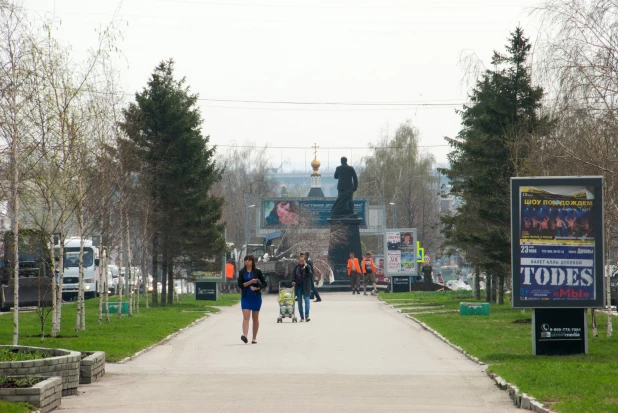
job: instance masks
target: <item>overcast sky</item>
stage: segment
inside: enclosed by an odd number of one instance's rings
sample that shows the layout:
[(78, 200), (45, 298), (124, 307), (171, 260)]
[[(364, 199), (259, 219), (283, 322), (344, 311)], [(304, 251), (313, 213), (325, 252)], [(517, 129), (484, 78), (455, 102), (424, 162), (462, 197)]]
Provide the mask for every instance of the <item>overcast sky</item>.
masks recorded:
[[(487, 66), (494, 49), (502, 50), (509, 34), (519, 23), (534, 41), (538, 27), (528, 13), (540, 2), (531, 0), (445, 0), (441, 1), (383, 0), (126, 0), (122, 3), (112, 0), (23, 0), (26, 7), (40, 14), (52, 13), (62, 22), (56, 36), (72, 46), (77, 57), (96, 43), (95, 28), (108, 24), (116, 9), (126, 28), (118, 44), (124, 56), (118, 65), (124, 89), (131, 94), (143, 88), (157, 63), (171, 57), (176, 61), (176, 76), (185, 76), (192, 90), (200, 95), (200, 106), (204, 120), (203, 130), (222, 151), (227, 145), (253, 142), (260, 146), (269, 145), (271, 164), (286, 171), (303, 168), (308, 170), (314, 152), (308, 148), (317, 142), (323, 172), (336, 166), (341, 155), (348, 156), (352, 165), (357, 165), (370, 143), (376, 142), (385, 130), (394, 131), (399, 124), (409, 119), (420, 131), (425, 151), (434, 155), (438, 162), (445, 162), (448, 151), (443, 136), (455, 136), (460, 128), (460, 118), (455, 112), (466, 100), (470, 87), (461, 82), (465, 72), (460, 63), (462, 53), (474, 53)], [(249, 101), (293, 103), (259, 103)]]

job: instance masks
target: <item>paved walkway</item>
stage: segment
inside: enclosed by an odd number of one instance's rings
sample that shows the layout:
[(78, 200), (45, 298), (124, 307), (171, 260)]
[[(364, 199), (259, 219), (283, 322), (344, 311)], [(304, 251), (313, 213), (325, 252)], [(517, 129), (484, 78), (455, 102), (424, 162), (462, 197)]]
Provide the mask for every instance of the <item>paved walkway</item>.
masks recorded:
[(383, 305), (376, 297), (334, 293), (323, 295), (323, 302), (311, 304), (311, 322), (292, 324), (287, 318), (282, 325), (276, 323), (278, 308), (275, 295), (265, 297), (261, 313), (261, 325), (257, 345), (243, 344), (240, 340), (241, 315), (239, 306), (227, 308), (166, 343), (123, 365), (107, 364), (107, 375), (98, 383), (80, 387), (80, 395), (63, 398), (60, 412), (118, 412), (145, 413), (166, 412), (251, 413), (354, 412), (516, 412), (505, 392), (499, 391), (481, 367), (468, 360), (389, 306)]

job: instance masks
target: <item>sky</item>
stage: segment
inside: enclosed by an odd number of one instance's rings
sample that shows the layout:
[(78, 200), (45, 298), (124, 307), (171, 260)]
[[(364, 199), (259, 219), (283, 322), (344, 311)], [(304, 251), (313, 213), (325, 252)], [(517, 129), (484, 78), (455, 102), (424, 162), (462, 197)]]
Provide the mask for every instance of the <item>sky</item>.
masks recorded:
[(386, 133), (392, 134), (398, 125), (408, 120), (420, 131), (422, 150), (440, 163), (446, 162), (449, 149), (443, 136), (455, 137), (460, 129), (460, 118), (455, 111), (466, 102), (471, 86), (461, 56), (472, 56), (488, 68), (493, 49), (502, 51), (510, 32), (519, 24), (534, 42), (539, 26), (529, 12), (541, 3), (535, 0), (442, 0), (436, 1), (390, 0), (126, 0), (121, 3), (111, 0), (23, 0), (25, 7), (42, 16), (54, 16), (59, 23), (56, 35), (63, 43), (71, 46), (76, 59), (83, 58), (87, 50), (96, 44), (96, 29), (106, 26), (116, 13), (123, 29), (117, 45), (121, 52), (116, 64), (127, 99), (144, 87), (155, 66), (162, 60), (174, 58), (177, 77), (185, 76), (192, 92), (199, 94), (204, 133), (222, 152), (234, 145), (268, 146), (270, 165), (285, 172), (310, 170), (314, 144), (318, 146), (317, 158), (322, 162), (322, 173), (334, 170), (341, 156), (347, 156), (351, 165), (359, 165), (362, 157), (370, 154), (369, 146)]

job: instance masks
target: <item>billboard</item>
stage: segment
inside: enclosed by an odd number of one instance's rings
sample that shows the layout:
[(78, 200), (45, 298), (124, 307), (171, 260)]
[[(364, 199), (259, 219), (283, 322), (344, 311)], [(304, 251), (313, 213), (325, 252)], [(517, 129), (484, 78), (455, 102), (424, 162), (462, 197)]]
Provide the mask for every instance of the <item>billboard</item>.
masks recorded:
[[(303, 222), (309, 222), (312, 226), (327, 227), (330, 225), (327, 220), (330, 216), (332, 208), (336, 198), (313, 199), (275, 198), (261, 200), (261, 224), (262, 228), (281, 228), (290, 225), (297, 225)], [(367, 200), (363, 199), (354, 199), (354, 211), (361, 220), (360, 227), (366, 228), (366, 210)]]
[(603, 177), (547, 177), (543, 178), (512, 178), (511, 187), (513, 308), (559, 308), (574, 307), (579, 308), (600, 307), (604, 305), (603, 256)]
[(390, 229), (385, 231), (385, 274), (388, 276), (417, 276), (416, 266), (418, 252), (417, 249), (417, 236), (416, 229)]

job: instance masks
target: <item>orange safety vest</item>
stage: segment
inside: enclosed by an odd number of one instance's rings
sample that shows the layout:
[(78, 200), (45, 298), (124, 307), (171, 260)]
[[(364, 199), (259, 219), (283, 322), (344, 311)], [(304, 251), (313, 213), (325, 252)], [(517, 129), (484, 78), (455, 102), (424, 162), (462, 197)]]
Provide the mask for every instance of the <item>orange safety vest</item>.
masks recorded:
[(350, 259), (348, 260), (347, 271), (348, 271), (348, 275), (350, 275), (352, 270), (357, 271), (355, 272), (360, 273), (361, 271), (358, 260), (357, 258), (352, 259), (354, 260)]
[[(371, 268), (371, 272), (374, 274), (376, 274), (376, 267), (372, 259), (370, 257), (369, 260)], [(365, 257), (362, 261), (361, 267), (363, 274), (366, 274), (366, 266), (367, 260)]]
[(226, 263), (226, 268), (225, 275), (227, 279), (232, 279), (234, 276), (234, 265), (230, 263)]

